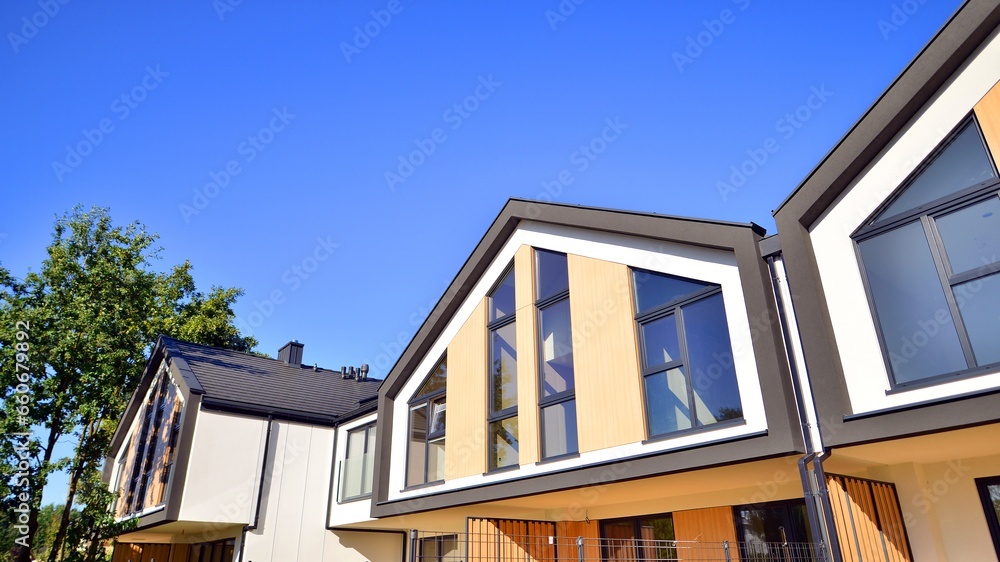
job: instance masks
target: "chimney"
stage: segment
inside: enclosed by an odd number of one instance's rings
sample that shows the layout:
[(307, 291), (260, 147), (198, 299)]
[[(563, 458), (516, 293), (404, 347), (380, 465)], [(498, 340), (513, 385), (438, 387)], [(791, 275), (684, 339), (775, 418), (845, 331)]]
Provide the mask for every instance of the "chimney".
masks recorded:
[(290, 341), (281, 348), (279, 350), (277, 359), (282, 361), (287, 365), (297, 366), (301, 365), (304, 345), (296, 341)]

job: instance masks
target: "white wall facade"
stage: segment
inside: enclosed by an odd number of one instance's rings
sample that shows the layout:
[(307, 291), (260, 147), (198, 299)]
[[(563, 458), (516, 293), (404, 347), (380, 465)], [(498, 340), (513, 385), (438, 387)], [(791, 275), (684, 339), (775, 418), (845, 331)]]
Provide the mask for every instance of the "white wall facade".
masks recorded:
[(813, 226), (810, 235), (841, 361), (853, 412), (865, 413), (992, 388), (1000, 386), (1000, 372), (887, 395), (890, 383), (865, 289), (851, 234), (866, 221), (878, 206), (891, 196), (916, 168), (972, 110), (973, 106), (1000, 80), (1000, 40), (996, 31), (874, 161), (866, 169)]
[(223, 523), (250, 523), (256, 502), (257, 490), (267, 427), (267, 420), (256, 417), (250, 417), (202, 409), (198, 414), (193, 437), (190, 446), (190, 455), (179, 516), (179, 520)]
[[(751, 335), (751, 328), (735, 256), (732, 252), (701, 247), (528, 221), (523, 221), (511, 236), (411, 375), (394, 401), (391, 462), (388, 495), (390, 501), (415, 498), (427, 494), (448, 491), (626, 458), (742, 436), (766, 430), (767, 426)], [(422, 381), (436, 365), (451, 341), (504, 271), (522, 245), (530, 246), (718, 284), (722, 288), (745, 424), (645, 443), (639, 442), (582, 453), (576, 458), (522, 466), (515, 470), (455, 479), (417, 489), (404, 490), (405, 485), (408, 403)]]

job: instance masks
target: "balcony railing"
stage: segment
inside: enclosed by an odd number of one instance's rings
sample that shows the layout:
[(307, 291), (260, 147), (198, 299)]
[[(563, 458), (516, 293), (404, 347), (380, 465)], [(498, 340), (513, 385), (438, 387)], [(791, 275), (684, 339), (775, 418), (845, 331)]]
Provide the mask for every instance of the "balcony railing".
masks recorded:
[(483, 533), (435, 533), (413, 531), (411, 535), (409, 562), (828, 562), (825, 546), (821, 543), (766, 542), (759, 541), (733, 542), (678, 541), (669, 540), (513, 535), (495, 532)]

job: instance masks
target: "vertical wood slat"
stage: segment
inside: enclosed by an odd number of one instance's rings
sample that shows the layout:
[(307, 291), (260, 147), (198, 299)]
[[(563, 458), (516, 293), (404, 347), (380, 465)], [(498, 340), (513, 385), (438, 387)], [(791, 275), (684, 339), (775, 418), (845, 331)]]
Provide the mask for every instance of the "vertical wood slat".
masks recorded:
[(190, 545), (180, 543), (172, 545), (169, 562), (189, 562), (190, 556)]
[(841, 551), (845, 562), (912, 562), (912, 556), (906, 535), (905, 524), (894, 487), (891, 483), (827, 474), (827, 481), (837, 534), (841, 542)]
[(897, 531), (892, 510), (887, 509), (887, 503), (886, 498), (887, 486), (879, 483), (872, 483), (871, 488), (876, 511), (880, 519), (880, 525), (883, 536), (883, 546), (887, 555), (888, 562), (899, 562), (903, 559), (897, 545), (897, 541), (896, 537)]
[(974, 106), (974, 111), (988, 147), (992, 154), (995, 163), (1000, 164), (1000, 81)]
[(847, 493), (841, 478), (830, 475), (828, 479), (828, 488), (830, 493), (832, 506), (834, 513), (836, 530), (841, 547), (844, 562), (859, 562), (857, 555), (857, 543), (847, 506)]
[(551, 522), (479, 518), (468, 518), (466, 527), (468, 535), (468, 562), (552, 562), (555, 558), (556, 545), (550, 545), (548, 541), (550, 536), (558, 536), (556, 524)]
[(873, 532), (873, 523), (871, 519), (871, 510), (864, 505), (865, 496), (855, 479), (846, 479), (846, 487), (848, 492), (847, 496), (854, 525), (858, 532), (859, 544), (863, 560), (875, 562), (884, 562), (883, 556), (875, 548), (876, 537)]

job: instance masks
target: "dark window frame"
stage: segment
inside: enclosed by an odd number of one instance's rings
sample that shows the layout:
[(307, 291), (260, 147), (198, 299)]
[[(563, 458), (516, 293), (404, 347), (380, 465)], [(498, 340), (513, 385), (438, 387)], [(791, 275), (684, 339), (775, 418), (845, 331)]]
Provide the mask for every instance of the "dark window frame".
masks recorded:
[[(433, 405), (441, 402), (444, 398), (446, 404), (447, 386), (432, 392), (415, 396), (408, 402), (407, 417), (407, 448), (406, 459), (407, 465), (404, 478), (405, 489), (418, 488), (443, 482), (443, 479), (429, 480), (429, 449), (432, 442), (446, 437), (447, 421), (444, 429), (431, 433), (431, 428), (434, 420), (433, 415)], [(422, 406), (426, 408), (426, 424), (423, 441), (424, 453), (423, 482), (413, 483), (406, 481), (409, 475), (409, 469), (412, 428), (412, 411)], [(436, 374), (439, 367), (444, 363), (446, 371), (445, 377), (447, 378), (447, 352), (445, 352), (418, 386), (418, 392), (426, 384), (428, 380)]]
[[(579, 438), (572, 448), (566, 443), (567, 452), (556, 455), (545, 456), (545, 418), (542, 412), (547, 408), (575, 400), (575, 365), (574, 369), (574, 383), (571, 389), (544, 397), (543, 387), (544, 373), (544, 360), (540, 351), (536, 354), (537, 366), (537, 381), (539, 436), (539, 454), (540, 462), (544, 462), (577, 456), (579, 452)], [(541, 328), (543, 311), (557, 304), (569, 301), (570, 295), (568, 284), (568, 262), (567, 264), (567, 288), (541, 299), (535, 299), (536, 349), (541, 351), (543, 342)], [(541, 282), (538, 258), (540, 252), (561, 256), (568, 261), (567, 254), (549, 250), (534, 248), (534, 254), (533, 288), (537, 296)], [(570, 312), (570, 329), (572, 330), (571, 317)], [(573, 423), (578, 427), (575, 417)]]
[(974, 479), (977, 488), (987, 522), (993, 544), (997, 555), (1000, 557), (1000, 520), (997, 516), (989, 494), (988, 487), (993, 486), (1000, 487), (1000, 475), (995, 476)]
[[(939, 218), (987, 200), (1000, 197), (1000, 176), (995, 159), (986, 142), (976, 116), (971, 114), (959, 122), (945, 138), (907, 177), (881, 205), (851, 235), (857, 261), (889, 384), (887, 395), (952, 381), (975, 377), (1000, 367), (1000, 362), (978, 364), (975, 358), (970, 337), (961, 314), (955, 287), (964, 283), (981, 279), (1000, 272), (1000, 261), (962, 272), (953, 272), (944, 243), (935, 221)], [(860, 243), (878, 236), (919, 222), (930, 252), (934, 269), (938, 275), (966, 363), (966, 368), (897, 383), (890, 358), (890, 352), (885, 338), (860, 247)], [(902, 212), (886, 217), (879, 216), (899, 198), (906, 190), (956, 139), (967, 126), (974, 126), (996, 178), (976, 184)]]
[[(494, 442), (490, 430), (492, 424), (518, 418), (518, 404), (515, 398), (515, 405), (499, 410), (494, 410), (495, 399), (493, 379), (494, 375), (492, 362), (494, 338), (497, 331), (510, 325), (514, 325), (516, 334), (516, 304), (513, 312), (500, 318), (494, 318), (493, 296), (509, 275), (513, 275), (516, 292), (516, 272), (513, 261), (503, 271), (495, 284), (487, 293), (488, 305), (487, 332), (487, 402), (486, 434), (488, 439), (487, 448), (487, 473), (506, 470), (519, 466), (519, 452), (517, 462), (502, 466), (495, 466)], [(517, 359), (515, 357), (515, 369)]]
[[(709, 286), (681, 296), (643, 312), (634, 314), (639, 349), (644, 415), (647, 437), (646, 442), (656, 441), (686, 433), (699, 432), (744, 421), (744, 417), (725, 419), (712, 424), (699, 424), (696, 415), (694, 394), (695, 386), (690, 367), (690, 361), (682, 308), (686, 306), (718, 295), (722, 296), (722, 286), (714, 283)], [(680, 367), (686, 382), (688, 404), (691, 415), (691, 427), (655, 434), (651, 432), (652, 423), (649, 416), (648, 398), (645, 391), (647, 377), (667, 372)], [(669, 362), (647, 365), (647, 343), (643, 326), (670, 316), (675, 318), (680, 358)], [(638, 309), (638, 288), (635, 282), (636, 274), (666, 275), (672, 277), (685, 278), (675, 275), (630, 267), (631, 285), (633, 296), (632, 301), (633, 311)]]
[[(668, 560), (676, 559), (676, 542), (677, 544), (675, 523), (673, 519), (673, 512), (659, 513), (608, 519), (602, 519), (599, 523), (599, 531), (602, 559), (607, 559), (611, 558), (610, 548), (614, 545), (609, 541), (618, 540), (634, 540), (643, 541), (641, 529), (643, 521), (659, 519), (670, 519), (671, 523), (671, 529), (674, 534), (674, 539), (654, 539), (675, 543), (671, 546), (659, 545), (662, 548), (674, 551), (672, 556), (668, 555)], [(631, 523), (633, 528), (633, 539), (621, 539), (609, 537), (606, 531), (606, 526), (620, 523)], [(632, 546), (637, 549), (639, 543)]]
[[(418, 539), (418, 552), (415, 559), (424, 562), (444, 562), (451, 559), (452, 556), (445, 557), (442, 553), (442, 546), (445, 542), (451, 540), (454, 544), (456, 549), (460, 549), (459, 545), (458, 534), (454, 533), (450, 534), (437, 535), (426, 537), (422, 537)], [(437, 554), (425, 554), (426, 545), (434, 543)]]
[[(348, 503), (369, 498), (372, 496), (372, 491), (351, 496), (345, 496), (342, 484), (344, 477), (344, 468), (347, 462), (351, 457), (349, 456), (350, 448), (350, 436), (352, 433), (363, 432), (364, 436), (364, 454), (374, 454), (375, 450), (373, 441), (377, 440), (377, 432), (375, 437), (371, 437), (369, 431), (376, 426), (376, 421), (353, 427), (347, 430), (347, 444), (345, 447), (345, 456), (341, 466), (341, 473), (338, 484), (338, 504)], [(364, 490), (365, 486), (365, 471), (362, 469), (361, 489)], [(374, 479), (374, 473), (368, 477)]]

